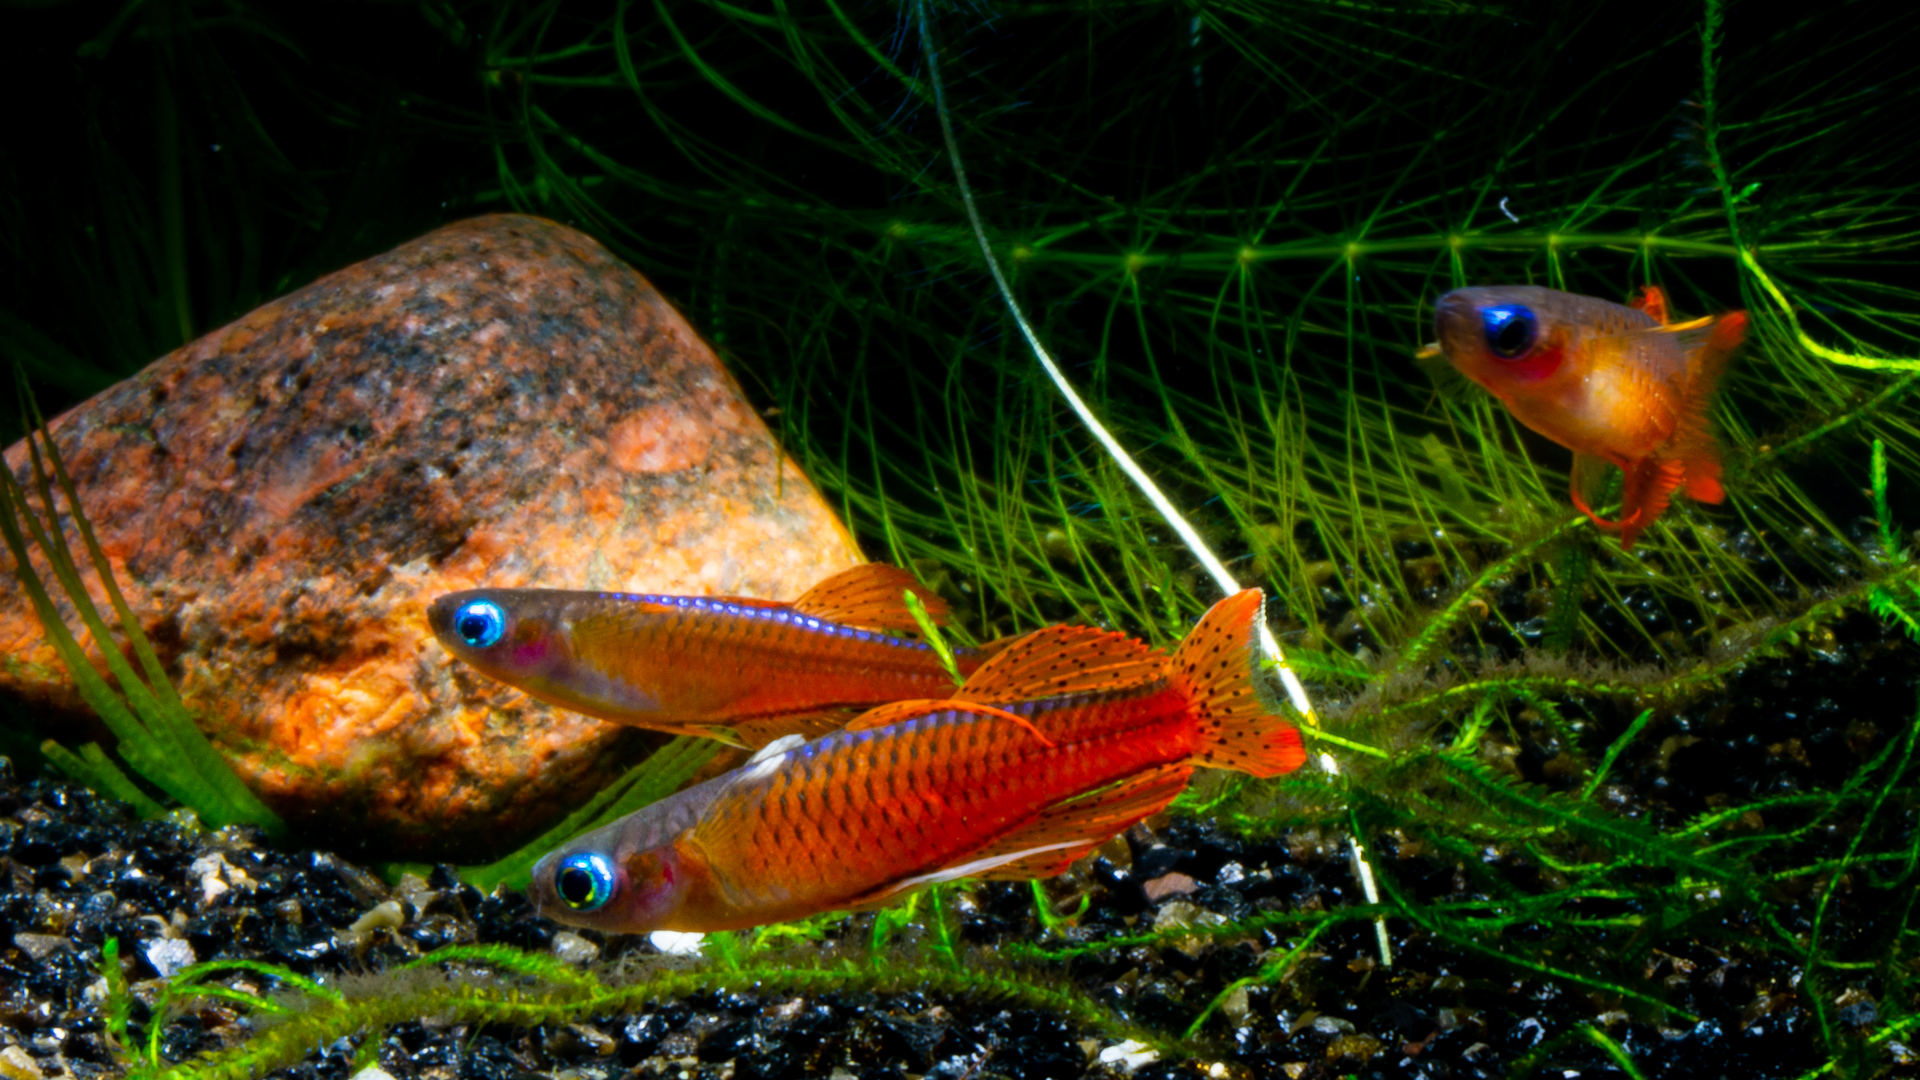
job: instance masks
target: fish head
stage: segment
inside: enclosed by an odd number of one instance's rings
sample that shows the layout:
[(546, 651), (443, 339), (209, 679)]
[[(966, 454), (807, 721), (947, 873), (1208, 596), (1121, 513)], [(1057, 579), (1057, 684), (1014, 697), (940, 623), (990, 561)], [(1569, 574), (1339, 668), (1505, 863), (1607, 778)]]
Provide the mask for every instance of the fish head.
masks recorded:
[(1460, 372), (1504, 400), (1543, 382), (1566, 369), (1571, 355), (1568, 345), (1574, 328), (1566, 310), (1576, 296), (1536, 286), (1500, 286), (1459, 289), (1446, 293), (1436, 302), (1436, 334), (1441, 353)]
[(567, 636), (559, 631), (547, 590), (485, 589), (451, 593), (438, 597), (429, 606), (427, 614), (430, 628), (441, 643), (457, 657), (489, 675), (517, 685), (552, 672), (568, 662)]
[(622, 933), (640, 933), (660, 929), (680, 929), (675, 920), (688, 893), (692, 870), (673, 841), (631, 851), (607, 844), (606, 830), (597, 830), (543, 857), (533, 868), (528, 894), (539, 914), (556, 922)]

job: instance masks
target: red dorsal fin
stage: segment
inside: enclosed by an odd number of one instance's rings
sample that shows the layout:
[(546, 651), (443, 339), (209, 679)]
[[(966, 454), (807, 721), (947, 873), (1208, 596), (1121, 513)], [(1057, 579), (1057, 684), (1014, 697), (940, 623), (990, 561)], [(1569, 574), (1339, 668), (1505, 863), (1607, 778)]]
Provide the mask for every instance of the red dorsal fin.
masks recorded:
[(1657, 324), (1664, 325), (1669, 322), (1669, 310), (1665, 292), (1660, 286), (1652, 284), (1642, 285), (1639, 292), (1628, 305), (1651, 316)]
[(1249, 589), (1218, 602), (1181, 643), (1168, 669), (1173, 687), (1187, 697), (1198, 735), (1195, 762), (1265, 777), (1292, 771), (1304, 763), (1306, 755), (1300, 733), (1293, 724), (1275, 715), (1254, 681), (1259, 660), (1257, 633), (1265, 602), (1261, 590)]
[(903, 593), (911, 589), (920, 600), (934, 624), (944, 626), (950, 621), (950, 609), (946, 602), (904, 569), (881, 563), (870, 563), (856, 566), (819, 582), (790, 605), (798, 613), (846, 625), (878, 630), (917, 631), (918, 625), (903, 600)]
[(1008, 702), (1135, 685), (1160, 677), (1165, 655), (1126, 634), (1081, 626), (1054, 626), (1035, 631), (1005, 646), (975, 672), (955, 695), (955, 701)]
[(960, 712), (1009, 721), (1027, 730), (1049, 748), (1057, 744), (1044, 735), (1026, 718), (991, 705), (935, 699), (921, 699), (895, 702), (868, 710), (846, 724), (844, 731), (857, 732), (890, 725), (934, 713), (945, 712)]

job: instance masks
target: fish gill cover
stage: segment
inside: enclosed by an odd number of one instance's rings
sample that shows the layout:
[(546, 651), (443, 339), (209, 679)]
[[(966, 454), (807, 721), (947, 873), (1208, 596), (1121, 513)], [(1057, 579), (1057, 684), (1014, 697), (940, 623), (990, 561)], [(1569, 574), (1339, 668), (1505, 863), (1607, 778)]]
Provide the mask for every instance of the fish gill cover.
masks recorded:
[[(1635, 1072), (1635, 1024), (1670, 1035), (1708, 1021), (1681, 972), (1712, 962), (1768, 973), (1730, 1031), (1800, 1014), (1777, 1074), (1872, 1071), (1902, 1056), (1913, 1012), (1912, 648), (1920, 629), (1914, 381), (1920, 378), (1920, 297), (1910, 277), (1916, 214), (1914, 25), (1862, 3), (1799, 8), (1285, 2), (929, 5), (960, 156), (1014, 293), (1074, 381), (1242, 580), (1267, 589), (1269, 618), (1324, 714), (1318, 744), (1343, 770), (1196, 790), (1185, 807), (1249, 843), (1352, 832), (1377, 851), (1382, 907), (1275, 906), (1148, 928), (1035, 912), (1044, 943), (975, 942), (1013, 967), (960, 965), (938, 900), (866, 918), (881, 946), (921, 919), (921, 945), (854, 966), (774, 949), (841, 928), (717, 940), (706, 976), (657, 975), (642, 997), (743, 986), (898, 990), (925, 976), (933, 993), (973, 989), (1159, 1043), (1221, 1035), (1227, 1013), (1332, 1013), (1350, 986), (1300, 974), (1314, 956), (1364, 956), (1376, 912), (1424, 957), (1397, 986), (1446, 984), (1449, 964), (1593, 999), (1595, 1016), (1499, 1051), (1516, 1073), (1566, 1058)], [(1169, 644), (1218, 594), (1040, 374), (988, 278), (942, 143), (914, 4), (434, 3), (333, 16), (261, 5), (156, 1), (17, 11), (13, 70), (51, 102), (26, 120), (43, 156), (7, 155), (5, 348), (51, 403), (86, 393), (262, 300), (444, 220), (502, 208), (545, 214), (585, 227), (675, 296), (758, 397), (780, 438), (879, 556), (914, 566), (980, 639), (1064, 619), (1102, 622)], [(1466, 285), (1525, 282), (1623, 301), (1644, 283), (1662, 284), (1679, 319), (1745, 308), (1753, 321), (1713, 411), (1726, 449), (1726, 505), (1675, 507), (1626, 555), (1567, 504), (1567, 453), (1521, 429), (1490, 396), (1415, 364), (1439, 293)], [(293, 1025), (207, 1063), (226, 1073), (290, 1064), (324, 1039), (438, 1009), (474, 1022), (512, 1020), (525, 988), (458, 983), (364, 1008), (316, 998)], [(1204, 939), (1259, 955), (1152, 1014), (1122, 991), (1127, 956)], [(544, 981), (542, 1020), (606, 1012), (612, 992), (500, 950), (448, 958)]]

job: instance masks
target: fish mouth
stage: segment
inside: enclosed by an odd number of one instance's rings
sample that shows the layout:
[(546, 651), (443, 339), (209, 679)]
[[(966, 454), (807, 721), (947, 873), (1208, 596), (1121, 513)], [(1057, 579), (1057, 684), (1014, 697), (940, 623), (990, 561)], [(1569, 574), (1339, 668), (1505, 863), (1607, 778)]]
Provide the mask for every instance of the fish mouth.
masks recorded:
[(445, 640), (450, 629), (454, 613), (457, 608), (456, 598), (461, 594), (445, 594), (433, 600), (427, 607), (427, 620), (429, 627), (436, 636)]
[(1439, 351), (1451, 361), (1463, 355), (1470, 355), (1480, 332), (1480, 301), (1484, 298), (1475, 294), (1476, 290), (1462, 289), (1443, 294), (1436, 302), (1434, 328)]

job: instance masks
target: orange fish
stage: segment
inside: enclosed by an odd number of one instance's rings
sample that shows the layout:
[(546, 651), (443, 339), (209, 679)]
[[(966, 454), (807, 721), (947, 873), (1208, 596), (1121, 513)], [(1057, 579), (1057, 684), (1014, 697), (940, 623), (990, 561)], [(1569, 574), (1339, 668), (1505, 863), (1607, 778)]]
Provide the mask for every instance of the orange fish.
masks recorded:
[[(882, 564), (863, 564), (826, 579), (791, 604), (736, 597), (701, 597), (527, 589), (481, 589), (442, 595), (429, 606), (428, 623), (447, 649), (485, 674), (562, 708), (622, 724), (758, 747), (788, 733), (818, 734), (837, 729), (858, 710), (886, 701), (950, 695), (954, 684), (936, 653), (924, 641), (883, 632), (916, 629), (902, 592), (915, 589), (936, 624), (947, 618), (947, 605), (903, 570)], [(980, 667), (992, 645), (985, 649), (954, 649), (962, 675)]]
[[(1704, 503), (1722, 502), (1721, 453), (1706, 414), (1717, 382), (1746, 331), (1744, 311), (1669, 325), (1665, 296), (1657, 286), (1647, 286), (1632, 306), (1536, 286), (1463, 288), (1443, 295), (1437, 304), (1438, 343), (1422, 350), (1422, 356), (1439, 352), (1462, 373), (1497, 396), (1521, 423), (1573, 451), (1572, 502), (1601, 529), (1620, 532), (1623, 551), (1664, 512), (1676, 490)], [(1624, 476), (1621, 519), (1605, 521), (1588, 509), (1586, 493), (1597, 488), (1605, 464), (1620, 467)]]
[(1249, 589), (1217, 604), (1170, 658), (1120, 634), (1083, 627), (1055, 627), (1023, 637), (984, 665), (951, 700), (898, 702), (866, 713), (845, 730), (803, 743), (797, 738), (768, 746), (745, 765), (580, 837), (543, 857), (533, 870), (530, 893), (541, 913), (558, 921), (615, 932), (724, 931), (879, 903), (922, 884), (970, 877), (1020, 879), (1052, 876), (1126, 828), (1165, 807), (1184, 788), (1195, 765), (1210, 765), (1267, 777), (1296, 769), (1306, 758), (1299, 731), (1272, 713), (1255, 686), (1261, 592)]

